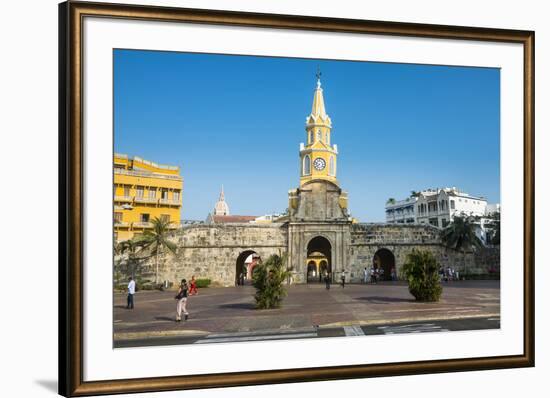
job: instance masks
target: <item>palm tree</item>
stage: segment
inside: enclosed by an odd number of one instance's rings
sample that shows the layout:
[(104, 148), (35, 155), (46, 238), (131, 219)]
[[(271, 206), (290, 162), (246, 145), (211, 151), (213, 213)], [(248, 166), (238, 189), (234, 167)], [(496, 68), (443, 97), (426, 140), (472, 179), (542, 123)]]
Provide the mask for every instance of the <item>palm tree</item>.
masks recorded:
[(420, 194), (420, 193), (414, 190), (412, 190), (410, 196), (412, 198), (418, 197)]
[(175, 244), (168, 240), (170, 222), (157, 217), (152, 220), (153, 229), (144, 232), (137, 242), (152, 253), (155, 257), (155, 284), (158, 284), (159, 268), (159, 256), (163, 249), (165, 248), (174, 255), (177, 248)]
[(288, 257), (285, 253), (284, 255), (272, 255), (264, 262), (260, 263), (254, 268), (253, 275), (253, 285), (256, 289), (256, 293), (254, 297), (256, 302), (257, 309), (267, 309), (280, 307), (283, 300), (287, 293), (283, 284), (285, 280), (288, 280), (291, 274), (291, 269), (286, 267)]
[(441, 236), (442, 240), (447, 247), (452, 248), (456, 250), (460, 250), (465, 258), (465, 252), (467, 249), (474, 250), (482, 246), (482, 243), (475, 233), (476, 225), (473, 218), (463, 214), (459, 216), (455, 216), (452, 222), (442, 231)]
[(396, 202), (395, 198), (392, 197), (388, 199), (386, 203), (387, 204), (395, 204)]
[(489, 217), (491, 220), (491, 224), (492, 229), (490, 232), (489, 238), (490, 238), (488, 243), (492, 244), (493, 245), (500, 245), (500, 212), (490, 213)]
[(116, 246), (116, 252), (120, 254), (128, 253), (128, 263), (130, 270), (130, 275), (135, 279), (136, 266), (140, 259), (137, 256), (137, 252), (143, 247), (143, 243), (139, 240), (133, 239), (128, 240), (119, 242)]

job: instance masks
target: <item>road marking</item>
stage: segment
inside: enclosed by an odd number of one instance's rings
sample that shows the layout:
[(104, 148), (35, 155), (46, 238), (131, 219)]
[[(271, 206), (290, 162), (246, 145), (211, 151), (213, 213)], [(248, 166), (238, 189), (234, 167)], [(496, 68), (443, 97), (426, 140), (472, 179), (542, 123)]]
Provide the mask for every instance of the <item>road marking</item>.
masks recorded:
[(488, 318), (488, 321), (500, 321), (500, 318)]
[(257, 336), (264, 335), (268, 336), (275, 335), (279, 335), (283, 336), (287, 334), (316, 333), (316, 329), (313, 327), (303, 327), (305, 328), (295, 329), (291, 331), (287, 330), (281, 330), (275, 329), (252, 331), (239, 331), (233, 332), (213, 333), (209, 334), (206, 338), (223, 338), (228, 337), (251, 336)]
[(290, 334), (268, 335), (239, 336), (218, 338), (209, 338), (208, 336), (205, 338), (197, 341), (193, 344), (221, 343), (230, 342), (258, 341), (265, 340), (292, 339), (301, 338), (306, 338), (317, 337), (317, 333), (298, 333), (296, 334)]
[(450, 330), (444, 329), (437, 325), (433, 324), (408, 324), (410, 325), (392, 326), (381, 326), (377, 329), (382, 330), (385, 334), (391, 334), (414, 333), (437, 332), (446, 332)]
[(356, 325), (357, 326), (344, 326), (344, 329), (343, 327), (346, 336), (363, 336), (365, 335), (361, 327)]

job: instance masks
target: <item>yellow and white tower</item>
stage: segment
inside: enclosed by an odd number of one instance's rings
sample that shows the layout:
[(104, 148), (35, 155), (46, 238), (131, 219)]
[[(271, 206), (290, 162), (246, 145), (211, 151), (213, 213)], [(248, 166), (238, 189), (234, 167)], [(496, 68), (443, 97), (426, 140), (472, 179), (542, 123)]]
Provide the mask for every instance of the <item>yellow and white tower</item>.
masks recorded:
[(300, 178), (300, 186), (312, 180), (327, 180), (338, 185), (336, 177), (338, 152), (336, 144), (331, 146), (331, 131), (332, 127), (331, 120), (326, 112), (320, 78), (320, 71), (317, 74), (317, 84), (314, 94), (311, 114), (306, 119), (306, 144), (300, 143), (300, 150), (301, 169)]

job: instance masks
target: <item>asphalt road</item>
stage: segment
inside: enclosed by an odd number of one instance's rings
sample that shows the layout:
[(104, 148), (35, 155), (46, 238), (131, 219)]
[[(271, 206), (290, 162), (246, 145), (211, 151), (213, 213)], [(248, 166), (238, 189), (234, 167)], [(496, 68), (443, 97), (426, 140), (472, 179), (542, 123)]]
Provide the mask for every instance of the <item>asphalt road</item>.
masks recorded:
[(481, 317), (479, 318), (451, 319), (431, 320), (423, 322), (409, 322), (356, 326), (348, 326), (329, 328), (319, 328), (318, 326), (282, 331), (238, 332), (226, 333), (215, 333), (204, 335), (170, 336), (154, 337), (120, 340), (115, 341), (115, 348), (196, 344), (212, 344), (256, 341), (279, 340), (317, 338), (386, 335), (413, 333), (435, 333), (474, 330), (500, 329), (500, 317)]

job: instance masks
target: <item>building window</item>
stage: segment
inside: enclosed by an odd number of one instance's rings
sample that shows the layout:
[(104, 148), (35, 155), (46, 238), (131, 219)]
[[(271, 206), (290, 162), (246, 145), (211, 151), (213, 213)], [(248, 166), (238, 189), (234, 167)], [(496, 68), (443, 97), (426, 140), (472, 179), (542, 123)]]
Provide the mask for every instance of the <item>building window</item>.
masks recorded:
[(124, 195), (125, 197), (129, 197), (130, 195), (130, 187), (128, 186), (124, 186)]
[(430, 218), (429, 221), (430, 224), (434, 226), (439, 227), (438, 219), (436, 218)]
[(321, 130), (317, 130), (317, 141), (321, 141), (322, 137), (322, 135)]
[(179, 201), (180, 199), (180, 191), (174, 191), (173, 194), (173, 200), (175, 201)]
[(303, 160), (303, 175), (307, 175), (311, 174), (311, 165), (310, 156), (308, 155), (306, 155)]
[(313, 133), (311, 130), (309, 133), (309, 142), (307, 143), (312, 144), (313, 142)]
[(161, 199), (166, 200), (168, 199), (168, 190), (163, 188), (161, 191)]
[(150, 216), (149, 214), (145, 213), (141, 213), (140, 216), (140, 222), (149, 222)]
[(152, 188), (149, 188), (148, 195), (149, 199), (156, 199), (156, 189)]
[(119, 223), (122, 222), (122, 212), (115, 212), (114, 215), (114, 219), (115, 223)]
[(449, 225), (449, 221), (446, 219), (442, 219), (442, 227), (444, 228), (448, 226)]
[(136, 189), (136, 197), (139, 198), (143, 198), (144, 194), (144, 187), (142, 186), (138, 186)]
[(169, 223), (170, 221), (170, 216), (166, 214), (161, 214), (160, 218), (163, 223)]
[(455, 202), (454, 200), (450, 200), (450, 207), (453, 211), (455, 208)]
[(334, 156), (331, 156), (329, 162), (329, 174), (333, 176), (335, 175), (335, 165)]

